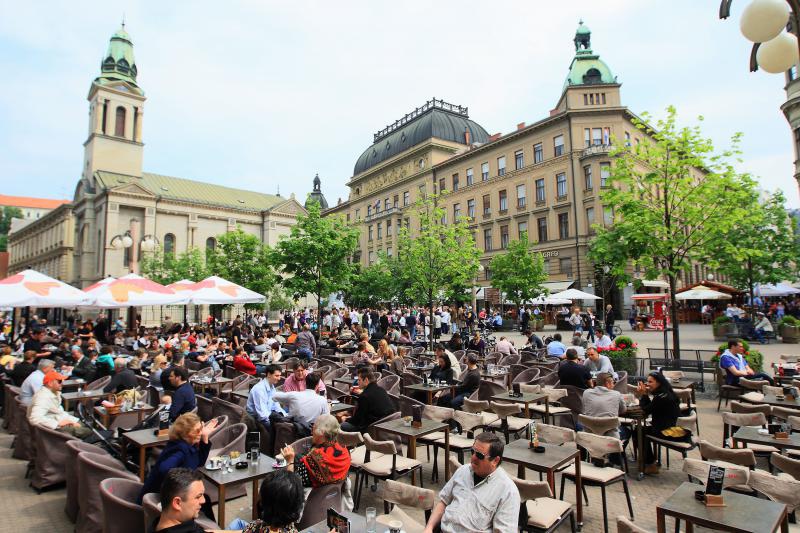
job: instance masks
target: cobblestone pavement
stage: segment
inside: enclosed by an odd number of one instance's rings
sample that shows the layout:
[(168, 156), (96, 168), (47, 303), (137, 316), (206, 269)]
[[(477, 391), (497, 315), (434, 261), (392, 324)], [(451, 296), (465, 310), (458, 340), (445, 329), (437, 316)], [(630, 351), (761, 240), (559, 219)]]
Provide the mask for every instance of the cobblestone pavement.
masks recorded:
[[(28, 480), (23, 479), (25, 468), (24, 462), (12, 459), (10, 447), (14, 436), (0, 430), (0, 516), (6, 517), (0, 522), (0, 533), (10, 532), (57, 533), (74, 531), (63, 510), (65, 494), (64, 488), (48, 491), (38, 495), (28, 485)], [(655, 532), (655, 507), (672, 493), (675, 487), (687, 478), (681, 473), (682, 459), (672, 452), (670, 468), (662, 468), (661, 474), (637, 481), (634, 474), (629, 479), (636, 523)], [(718, 445), (722, 439), (721, 419), (716, 410), (716, 399), (699, 397), (700, 437)], [(689, 325), (682, 327), (682, 345), (691, 348), (711, 349), (717, 345), (711, 337), (710, 326)], [(602, 508), (599, 489), (587, 488), (590, 504), (584, 507), (584, 532), (602, 532)], [(610, 519), (610, 531), (615, 531), (614, 518), (628, 513), (621, 484), (608, 488), (608, 515)], [(248, 496), (227, 502), (226, 511), (228, 519), (239, 517), (247, 519), (251, 512)], [(772, 344), (758, 347), (765, 355), (767, 362), (778, 359), (781, 353), (800, 353), (797, 345)], [(662, 346), (663, 337), (655, 332), (633, 332), (633, 338), (641, 348)], [(365, 490), (361, 511), (369, 505), (381, 510), (383, 506), (376, 493)], [(431, 464), (425, 464), (424, 487), (438, 489), (442, 484), (430, 484)], [(574, 502), (574, 489), (568, 483), (564, 499)], [(425, 447), (419, 447), (417, 455), (424, 463), (426, 459)], [(411, 515), (422, 520), (422, 512), (415, 510), (407, 510)], [(519, 347), (522, 335), (509, 335)], [(507, 465), (508, 473), (516, 475), (516, 467)], [(528, 471), (528, 479), (538, 479), (535, 473)], [(791, 531), (800, 532), (800, 528), (792, 524)], [(559, 531), (570, 531), (566, 523)], [(694, 450), (689, 457), (700, 457)], [(673, 530), (672, 522), (667, 523), (668, 530)], [(636, 470), (631, 460), (631, 470)], [(557, 488), (561, 482), (557, 477)]]

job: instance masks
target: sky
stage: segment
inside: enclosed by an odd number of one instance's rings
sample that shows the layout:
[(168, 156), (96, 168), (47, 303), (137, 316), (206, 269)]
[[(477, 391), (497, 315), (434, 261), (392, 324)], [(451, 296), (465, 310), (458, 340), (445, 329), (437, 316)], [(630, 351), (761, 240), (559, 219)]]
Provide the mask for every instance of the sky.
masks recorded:
[(792, 178), (794, 158), (789, 128), (779, 108), (785, 100), (783, 75), (748, 72), (750, 45), (739, 32), (739, 18), (747, 0), (735, 0), (730, 20), (719, 21), (717, 0), (491, 1), (276, 1), (24, 1), (0, 0), (0, 193), (71, 199), (79, 177), (88, 126), (86, 97), (111, 37), (123, 18), (134, 43), (139, 85), (147, 94), (143, 126), (145, 171), (187, 178), (305, 199), (318, 172), (329, 205), (346, 198), (355, 160), (372, 142), (373, 134), (433, 97), (469, 107), (470, 117), (491, 133), (510, 133), (521, 122), (531, 123), (546, 117), (557, 102), (574, 53), (573, 36), (581, 18), (592, 31), (592, 46), (622, 83), (622, 102), (635, 113), (649, 112), (657, 119), (673, 104), (683, 124), (692, 125), (703, 115), (702, 130), (723, 151), (736, 131), (743, 133), (741, 171), (756, 174), (765, 190), (783, 189), (789, 207), (800, 207), (797, 183)]

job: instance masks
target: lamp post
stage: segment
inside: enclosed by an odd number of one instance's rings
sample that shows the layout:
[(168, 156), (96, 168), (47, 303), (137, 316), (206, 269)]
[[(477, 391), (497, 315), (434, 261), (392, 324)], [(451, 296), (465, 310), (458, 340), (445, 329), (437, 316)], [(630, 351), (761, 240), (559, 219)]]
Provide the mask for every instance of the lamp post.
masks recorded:
[(477, 313), (477, 289), (476, 285), (480, 276), (485, 270), (485, 269), (481, 263), (479, 263), (478, 268), (475, 279), (475, 283), (472, 289), (472, 307), (473, 313)]
[[(800, 42), (797, 37), (800, 30), (800, 0), (752, 0), (743, 11), (740, 20), (740, 28), (743, 36), (754, 43), (750, 56), (750, 71), (754, 72), (760, 68), (769, 73), (786, 73), (786, 86), (787, 100), (781, 107), (793, 133), (795, 152), (795, 167), (794, 176), (800, 187), (800, 79), (798, 79), (796, 66), (800, 60)], [(730, 15), (730, 10), (733, 0), (721, 0), (719, 15), (720, 19), (727, 19)]]

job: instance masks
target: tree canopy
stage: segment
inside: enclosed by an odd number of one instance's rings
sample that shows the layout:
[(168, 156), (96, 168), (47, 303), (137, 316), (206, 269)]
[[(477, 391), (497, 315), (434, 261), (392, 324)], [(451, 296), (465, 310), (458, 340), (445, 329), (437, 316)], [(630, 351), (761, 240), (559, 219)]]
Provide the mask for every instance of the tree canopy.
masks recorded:
[(510, 242), (505, 253), (493, 257), (490, 264), (492, 275), (492, 286), (505, 293), (507, 298), (520, 308), (525, 302), (546, 294), (546, 290), (543, 284), (549, 277), (544, 268), (544, 260), (542, 254), (533, 251), (526, 235), (523, 239)]

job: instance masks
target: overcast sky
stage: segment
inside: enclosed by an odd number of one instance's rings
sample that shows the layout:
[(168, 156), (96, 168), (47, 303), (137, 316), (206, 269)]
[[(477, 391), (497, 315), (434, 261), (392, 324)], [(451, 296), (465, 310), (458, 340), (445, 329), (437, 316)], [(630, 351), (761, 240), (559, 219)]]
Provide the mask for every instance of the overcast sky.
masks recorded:
[(722, 150), (736, 131), (744, 132), (742, 169), (757, 174), (766, 190), (784, 189), (790, 207), (800, 207), (797, 184), (793, 181), (791, 134), (779, 107), (785, 100), (783, 76), (748, 72), (749, 44), (739, 33), (738, 20), (747, 0), (735, 0), (731, 20), (717, 20), (717, 0), (487, 1), (386, 2), (382, 1), (168, 1), (25, 2), (0, 0), (0, 190), (4, 194), (71, 198), (80, 174), (83, 144), (87, 135), (88, 91), (106, 48), (124, 13), (134, 44), (140, 84), (147, 96), (143, 130), (145, 145), (144, 170), (266, 192), (305, 198), (318, 171), (328, 202), (344, 199), (356, 159), (371, 144), (373, 133), (435, 96), (469, 108), (470, 117), (491, 133), (512, 131), (520, 121), (530, 123), (546, 117), (557, 101), (574, 51), (572, 39), (580, 18), (592, 29), (592, 46), (622, 83), (622, 101), (633, 111), (663, 115), (665, 106), (675, 105), (683, 122), (692, 123), (697, 115), (704, 115), (703, 130)]

